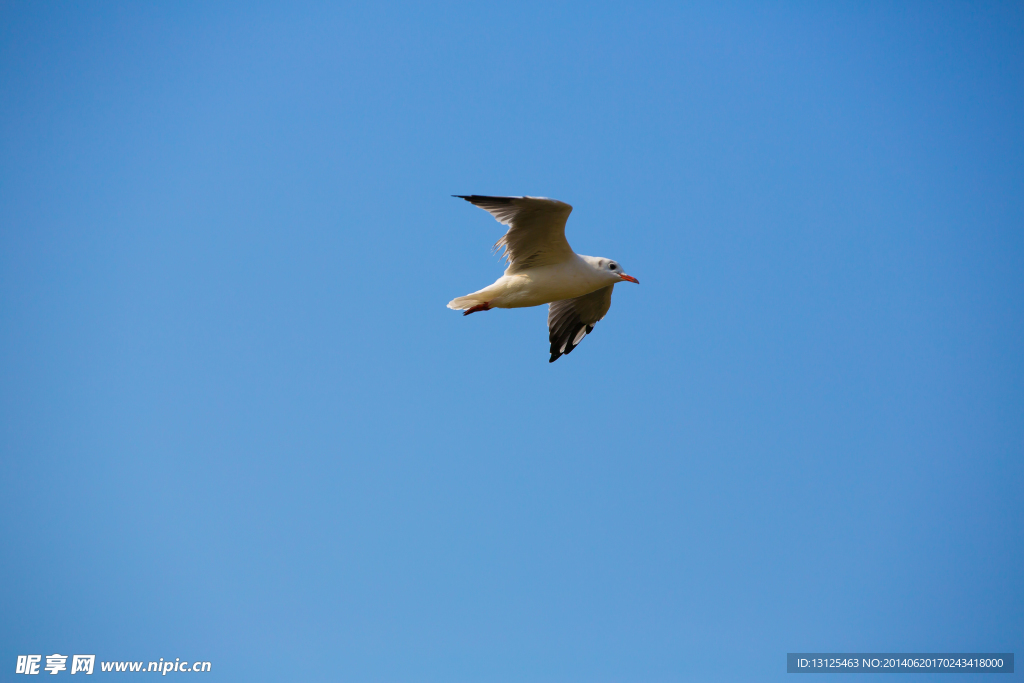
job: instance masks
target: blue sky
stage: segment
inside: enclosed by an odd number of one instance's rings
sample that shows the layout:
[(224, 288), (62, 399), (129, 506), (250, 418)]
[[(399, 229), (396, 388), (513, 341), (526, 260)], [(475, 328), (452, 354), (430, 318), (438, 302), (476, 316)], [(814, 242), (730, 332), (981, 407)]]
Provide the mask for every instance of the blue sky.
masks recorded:
[[(1019, 3), (401, 4), (3, 3), (0, 15), (0, 535), (0, 670), (10, 673), (17, 654), (96, 653), (98, 660), (209, 659), (209, 680), (572, 681), (782, 680), (787, 651), (1024, 652), (1024, 267), (1024, 11)], [(577, 252), (615, 258), (643, 284), (617, 286), (611, 312), (571, 356), (549, 365), (544, 307), (459, 316), (445, 302), (493, 282), (503, 268), (489, 248), (503, 230), (487, 215), (450, 194), (550, 195), (575, 205), (566, 234)]]

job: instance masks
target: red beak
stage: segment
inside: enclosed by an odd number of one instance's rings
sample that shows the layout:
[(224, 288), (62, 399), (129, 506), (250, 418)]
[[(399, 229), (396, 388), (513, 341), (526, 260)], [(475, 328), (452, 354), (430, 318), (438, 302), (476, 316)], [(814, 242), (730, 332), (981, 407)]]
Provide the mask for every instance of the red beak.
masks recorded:
[(629, 275), (625, 274), (620, 274), (620, 278), (625, 281), (628, 281), (634, 283), (639, 284), (639, 281), (635, 278)]

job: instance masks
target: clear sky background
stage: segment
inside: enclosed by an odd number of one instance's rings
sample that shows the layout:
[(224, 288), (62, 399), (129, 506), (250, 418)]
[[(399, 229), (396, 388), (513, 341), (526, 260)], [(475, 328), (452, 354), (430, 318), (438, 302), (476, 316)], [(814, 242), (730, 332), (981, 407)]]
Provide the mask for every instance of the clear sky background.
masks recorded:
[[(580, 681), (783, 680), (787, 651), (1024, 651), (1024, 7), (1019, 3), (547, 3), (195, 4), (3, 3), (0, 15), (0, 678), (12, 677), (16, 654), (95, 653), (99, 660), (209, 659), (214, 681)], [(566, 233), (576, 252), (615, 258), (643, 284), (617, 286), (610, 313), (572, 355), (549, 365), (545, 307), (462, 316), (444, 304), (494, 281), (503, 265), (488, 251), (503, 227), (451, 194), (544, 194), (575, 205)]]

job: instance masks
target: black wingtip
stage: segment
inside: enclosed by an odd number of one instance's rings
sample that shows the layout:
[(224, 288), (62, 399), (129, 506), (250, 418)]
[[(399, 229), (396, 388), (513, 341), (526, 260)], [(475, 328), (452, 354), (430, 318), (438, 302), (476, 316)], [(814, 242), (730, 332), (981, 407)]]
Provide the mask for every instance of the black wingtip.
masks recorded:
[(453, 197), (462, 199), (475, 205), (479, 202), (485, 202), (493, 204), (501, 204), (506, 205), (511, 204), (516, 197), (495, 196), (483, 195), (475, 195), (450, 195)]

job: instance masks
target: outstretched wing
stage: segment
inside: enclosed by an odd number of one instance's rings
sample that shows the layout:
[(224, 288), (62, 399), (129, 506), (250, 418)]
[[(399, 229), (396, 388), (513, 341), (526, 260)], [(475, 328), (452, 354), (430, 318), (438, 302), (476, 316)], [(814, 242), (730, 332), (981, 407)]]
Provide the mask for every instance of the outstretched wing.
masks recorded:
[(501, 223), (509, 226), (508, 231), (495, 245), (495, 250), (504, 247), (504, 256), (509, 261), (508, 273), (512, 274), (534, 267), (562, 262), (573, 256), (573, 251), (566, 240), (564, 232), (567, 219), (572, 210), (570, 205), (560, 201), (541, 197), (499, 197), (472, 195), (468, 196), (454, 195), (488, 211)]
[(564, 354), (569, 354), (607, 313), (610, 308), (613, 284), (577, 298), (558, 301), (549, 304), (548, 322), (551, 358), (548, 362), (553, 362)]

